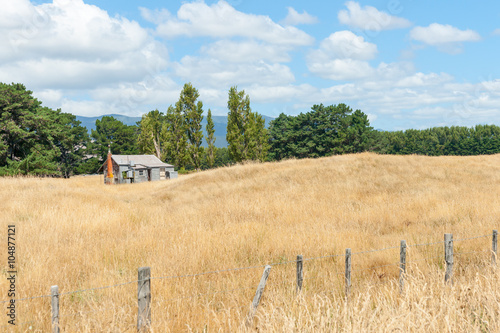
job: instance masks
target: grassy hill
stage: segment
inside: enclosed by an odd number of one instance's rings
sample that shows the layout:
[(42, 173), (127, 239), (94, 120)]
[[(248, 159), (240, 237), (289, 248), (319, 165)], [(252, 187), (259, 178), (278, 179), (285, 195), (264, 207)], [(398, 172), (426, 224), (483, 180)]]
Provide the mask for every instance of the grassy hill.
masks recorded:
[[(491, 237), (457, 241), (471, 236), (488, 235), (500, 224), (500, 155), (464, 157), (383, 156), (365, 153), (361, 154), (260, 164), (252, 163), (187, 175), (169, 181), (105, 187), (102, 176), (77, 177), (69, 179), (0, 178), (1, 226), (6, 234), (7, 224), (15, 224), (19, 275), (17, 290), (19, 298), (50, 294), (50, 286), (57, 285), (62, 292), (133, 282), (110, 288), (61, 295), (61, 325), (66, 332), (133, 331), (137, 318), (137, 267), (151, 266), (152, 280), (153, 330), (159, 332), (198, 331), (246, 331), (243, 323), (265, 264), (274, 263), (254, 324), (261, 331), (382, 331), (469, 331), (499, 331), (499, 274), (490, 269)], [(32, 321), (33, 330), (50, 331), (50, 297), (17, 302), (19, 322)], [(456, 248), (454, 286), (445, 287), (443, 283), (443, 233), (453, 233)], [(399, 294), (398, 277), (399, 243), (403, 238), (411, 245), (427, 243), (431, 245), (408, 248), (408, 277), (403, 295)], [(343, 273), (345, 248), (351, 248), (353, 253), (353, 283), (349, 303), (345, 302)], [(304, 262), (304, 288), (299, 298), (295, 292), (295, 259), (298, 254), (311, 259)], [(0, 279), (1, 300), (7, 299), (8, 280)], [(194, 276), (190, 275), (238, 267), (252, 268)], [(7, 259), (5, 249), (1, 256), (5, 275)], [(359, 253), (388, 247), (383, 251)]]

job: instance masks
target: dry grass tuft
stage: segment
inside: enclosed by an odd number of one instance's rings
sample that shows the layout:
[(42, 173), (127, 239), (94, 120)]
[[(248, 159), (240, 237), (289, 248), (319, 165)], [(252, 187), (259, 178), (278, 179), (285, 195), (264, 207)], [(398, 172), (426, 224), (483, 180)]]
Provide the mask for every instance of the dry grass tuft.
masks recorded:
[[(408, 248), (408, 279), (403, 296), (399, 294), (398, 278), (399, 241), (404, 238), (409, 245), (442, 241), (444, 233), (453, 233), (456, 240), (478, 235), (488, 235), (500, 225), (500, 155), (467, 157), (378, 156), (371, 153), (318, 159), (292, 160), (276, 163), (238, 165), (184, 176), (172, 181), (105, 187), (101, 177), (77, 177), (70, 179), (0, 178), (1, 225), (5, 236), (8, 223), (17, 226), (18, 297), (48, 295), (51, 285), (58, 285), (61, 293), (137, 280), (137, 267), (150, 266), (154, 277), (182, 275), (230, 268), (282, 263), (273, 267), (262, 302), (254, 322), (258, 331), (303, 332), (329, 331), (433, 332), (440, 331), (463, 332), (499, 331), (499, 276), (489, 268), (491, 237), (455, 242), (456, 261), (453, 286), (444, 286), (442, 244)], [(241, 326), (264, 268), (258, 268), (185, 278), (153, 280), (152, 332), (251, 330)], [(65, 332), (133, 332), (136, 324), (136, 282), (113, 288), (61, 295), (61, 324)], [(295, 294), (295, 266), (293, 261), (298, 253), (307, 258), (341, 254), (349, 247), (353, 253), (395, 246), (385, 251), (353, 255), (353, 286), (349, 302), (345, 302), (343, 282), (343, 256), (305, 261), (304, 289), (300, 297)], [(17, 302), (17, 318), (19, 331), (50, 331), (50, 298)], [(7, 281), (4, 277), (0, 281), (1, 300), (7, 300)], [(7, 254), (5, 248), (0, 253), (0, 263), (6, 276)]]

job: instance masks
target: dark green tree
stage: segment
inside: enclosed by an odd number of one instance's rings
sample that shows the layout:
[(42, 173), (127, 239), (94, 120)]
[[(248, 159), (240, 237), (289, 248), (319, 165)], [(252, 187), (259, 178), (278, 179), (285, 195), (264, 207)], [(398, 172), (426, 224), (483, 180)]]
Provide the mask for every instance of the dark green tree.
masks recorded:
[(357, 110), (347, 117), (344, 128), (345, 132), (345, 140), (343, 144), (344, 149), (343, 153), (352, 153), (361, 152), (369, 150), (374, 144), (374, 139), (375, 135), (372, 128), (369, 123), (368, 116), (359, 110)]
[(139, 150), (137, 146), (138, 129), (137, 126), (129, 126), (111, 116), (105, 116), (100, 119), (102, 120), (96, 119), (96, 129), (91, 131), (91, 137), (94, 141), (94, 152), (102, 162), (106, 159), (108, 151), (108, 146), (110, 143), (112, 154), (123, 155), (131, 155), (138, 154)]
[(66, 113), (61, 113), (59, 110), (54, 113), (53, 112), (54, 118), (48, 126), (53, 145), (54, 150), (61, 152), (57, 158), (58, 165), (63, 177), (68, 178), (74, 173), (78, 173), (77, 168), (83, 163), (87, 145), (89, 144), (89, 138), (87, 130), (85, 127), (80, 126), (81, 122), (76, 120), (76, 116)]
[(32, 96), (32, 92), (28, 90), (21, 84), (14, 84), (8, 85), (0, 82), (0, 174), (16, 175), (17, 174), (47, 176), (60, 176), (69, 177), (75, 170), (82, 158), (84, 148), (88, 141), (88, 136), (85, 128), (81, 127), (75, 116), (42, 106), (42, 103)]
[(281, 113), (278, 117), (272, 120), (269, 127), (269, 159), (278, 161), (287, 158), (291, 157), (292, 135), (293, 120), (296, 118), (292, 116), (288, 116), (283, 113)]
[(455, 126), (449, 127), (436, 127), (422, 130), (410, 129), (404, 131), (388, 132), (379, 133), (386, 144), (383, 150), (379, 150), (379, 152), (391, 154), (414, 154), (434, 156), (447, 155), (472, 155), (493, 154), (500, 153), (500, 127), (493, 125), (478, 125), (472, 128)]
[(270, 137), (269, 141), (270, 147), (269, 158), (279, 160), (286, 158), (313, 158), (337, 154), (361, 152), (370, 149), (373, 144), (373, 130), (370, 126), (367, 116), (359, 110), (353, 112), (351, 108), (344, 104), (325, 106), (321, 104), (312, 106), (311, 111), (294, 116), (281, 115), (270, 123), (269, 131)]

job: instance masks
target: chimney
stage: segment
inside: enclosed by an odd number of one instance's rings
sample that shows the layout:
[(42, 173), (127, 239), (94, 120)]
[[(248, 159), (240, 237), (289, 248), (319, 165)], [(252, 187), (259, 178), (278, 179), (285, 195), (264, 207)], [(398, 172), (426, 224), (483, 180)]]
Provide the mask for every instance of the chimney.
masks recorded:
[(108, 149), (107, 164), (107, 184), (112, 184), (113, 182), (113, 169), (112, 160), (112, 156), (110, 148), (110, 145), (108, 145)]

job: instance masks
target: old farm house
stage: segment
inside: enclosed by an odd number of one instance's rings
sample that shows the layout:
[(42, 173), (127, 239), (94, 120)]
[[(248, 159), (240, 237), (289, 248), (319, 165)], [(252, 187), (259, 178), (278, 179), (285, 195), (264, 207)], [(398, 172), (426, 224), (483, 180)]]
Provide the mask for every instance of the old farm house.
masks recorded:
[(174, 166), (163, 162), (154, 155), (113, 155), (109, 151), (107, 161), (100, 167), (99, 172), (103, 171), (104, 177), (104, 182), (107, 184), (126, 184), (150, 181), (165, 180), (163, 179), (177, 178), (177, 172), (174, 171)]

